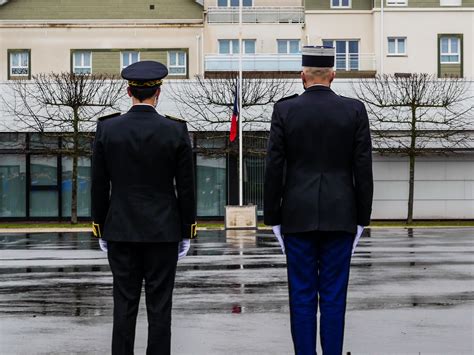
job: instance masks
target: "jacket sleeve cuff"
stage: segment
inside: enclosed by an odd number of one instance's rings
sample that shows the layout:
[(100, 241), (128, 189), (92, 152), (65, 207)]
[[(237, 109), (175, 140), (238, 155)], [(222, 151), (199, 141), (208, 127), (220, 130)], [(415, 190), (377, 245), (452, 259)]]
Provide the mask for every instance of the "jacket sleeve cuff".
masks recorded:
[(194, 224), (183, 224), (183, 238), (188, 239), (193, 239), (197, 237), (197, 223), (192, 223)]
[(276, 217), (278, 218), (267, 216), (269, 215), (265, 216), (264, 214), (264, 224), (268, 226), (272, 226), (281, 225), (281, 218)]
[(360, 216), (357, 220), (357, 225), (358, 225), (366, 227), (370, 225), (370, 217), (368, 218), (360, 218)]

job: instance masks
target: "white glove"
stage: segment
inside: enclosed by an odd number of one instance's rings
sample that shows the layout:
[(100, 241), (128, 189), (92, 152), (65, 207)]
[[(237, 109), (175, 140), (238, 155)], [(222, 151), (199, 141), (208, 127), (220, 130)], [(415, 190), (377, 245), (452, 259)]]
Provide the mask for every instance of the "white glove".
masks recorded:
[(190, 240), (189, 238), (185, 238), (179, 243), (178, 254), (178, 260), (179, 260), (185, 257), (187, 254), (190, 248)]
[(104, 252), (108, 252), (107, 241), (106, 241), (101, 238), (99, 238), (99, 243), (100, 249)]
[(272, 227), (273, 232), (279, 243), (282, 251), (285, 255), (285, 249), (283, 237), (281, 233), (281, 225), (277, 225)]
[(355, 250), (361, 236), (363, 232), (364, 228), (364, 226), (357, 225), (357, 232), (353, 243), (352, 254), (353, 256), (355, 251)]

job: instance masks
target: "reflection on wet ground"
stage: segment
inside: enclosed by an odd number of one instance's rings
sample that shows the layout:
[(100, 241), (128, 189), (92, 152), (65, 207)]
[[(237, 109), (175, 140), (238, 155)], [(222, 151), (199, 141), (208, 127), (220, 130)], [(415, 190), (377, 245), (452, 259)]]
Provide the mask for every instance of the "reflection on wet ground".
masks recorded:
[[(474, 301), (472, 286), (473, 245), (472, 230), (466, 229), (426, 230), (391, 230), (367, 230), (353, 259), (349, 307), (366, 308), (391, 308), (417, 306), (445, 306)], [(96, 240), (86, 233), (0, 235), (0, 273), (2, 280), (0, 287), (0, 313), (27, 313), (77, 315), (110, 313), (111, 278), (105, 254), (100, 251)], [(245, 311), (253, 312), (286, 309), (287, 303), (285, 260), (275, 240), (267, 232), (236, 232), (227, 234), (223, 231), (200, 232), (200, 238), (194, 242), (188, 258), (179, 263), (175, 297), (175, 309), (197, 312), (232, 310), (236, 303)], [(194, 299), (192, 303), (180, 302), (191, 295)]]
[[(400, 310), (399, 314), (411, 309), (471, 309), (474, 303), (473, 274), (474, 229), (379, 229), (366, 231), (353, 259), (349, 293), (348, 312), (369, 311)], [(0, 321), (12, 316), (19, 317), (57, 316), (84, 319), (91, 317), (110, 319), (112, 312), (112, 281), (106, 257), (89, 233), (46, 234), (0, 234)], [(174, 315), (243, 314), (288, 314), (288, 308), (285, 260), (276, 241), (269, 232), (240, 232), (209, 231), (200, 233), (200, 237), (193, 244), (188, 257), (179, 263), (174, 300)], [(143, 303), (139, 314), (145, 315)]]

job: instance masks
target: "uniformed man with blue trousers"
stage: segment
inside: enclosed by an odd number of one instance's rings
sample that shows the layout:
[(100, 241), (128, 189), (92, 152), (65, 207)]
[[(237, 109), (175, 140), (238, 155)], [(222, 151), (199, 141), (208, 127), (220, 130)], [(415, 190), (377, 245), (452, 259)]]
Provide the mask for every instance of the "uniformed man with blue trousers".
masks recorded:
[(305, 93), (280, 100), (274, 107), (266, 159), (264, 219), (266, 224), (272, 226), (286, 254), (287, 260), (292, 338), (296, 355), (316, 355), (317, 314), (319, 303), (321, 345), (324, 355), (342, 355), (347, 290), (351, 257), (356, 231), (369, 224), (372, 206), (373, 188), (371, 141), (368, 118), (364, 105), (360, 101), (337, 95), (330, 87), (335, 75), (334, 71), (335, 49), (326, 47), (304, 47), (302, 79), (305, 89)]

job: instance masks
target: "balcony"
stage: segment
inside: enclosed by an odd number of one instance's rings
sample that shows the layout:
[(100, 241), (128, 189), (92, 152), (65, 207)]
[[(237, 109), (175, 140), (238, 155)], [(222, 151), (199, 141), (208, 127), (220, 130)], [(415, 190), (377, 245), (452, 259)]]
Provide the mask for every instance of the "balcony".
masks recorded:
[[(242, 63), (243, 71), (266, 71), (275, 72), (279, 71), (288, 72), (296, 72), (301, 70), (301, 54), (246, 54), (242, 56)], [(237, 54), (232, 55), (226, 54), (219, 54), (215, 55), (205, 55), (205, 71), (239, 71), (239, 55)]]
[[(279, 23), (300, 24), (304, 23), (305, 19), (304, 12), (304, 7), (243, 7), (242, 18), (243, 23), (252, 24), (256, 24), (263, 23), (268, 24), (272, 23), (279, 24)], [(239, 22), (239, 7), (209, 7), (207, 10), (207, 22), (210, 24), (234, 24)]]
[[(246, 54), (242, 56), (242, 63), (243, 71), (282, 72), (297, 72), (301, 71), (301, 54)], [(350, 77), (373, 76), (376, 71), (376, 63), (375, 54), (338, 54), (336, 57), (336, 69), (338, 73), (338, 77)], [(211, 54), (205, 56), (205, 72), (212, 72), (239, 71), (239, 54)]]

